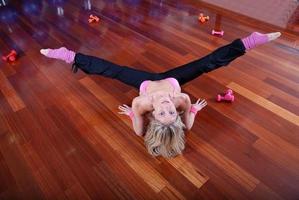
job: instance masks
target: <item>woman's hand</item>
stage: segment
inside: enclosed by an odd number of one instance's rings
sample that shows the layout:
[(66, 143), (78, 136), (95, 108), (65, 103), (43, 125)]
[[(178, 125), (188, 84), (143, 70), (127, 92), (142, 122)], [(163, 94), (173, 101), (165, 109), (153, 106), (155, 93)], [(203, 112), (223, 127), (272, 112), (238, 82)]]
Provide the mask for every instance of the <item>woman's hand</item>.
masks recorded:
[(207, 105), (207, 101), (204, 99), (200, 100), (202, 99), (198, 99), (195, 104), (192, 104), (192, 106), (196, 109), (197, 113), (199, 111)]
[[(144, 123), (143, 122), (143, 117), (138, 113), (134, 107), (134, 104), (136, 104), (136, 99), (133, 99), (132, 107), (134, 108), (134, 114), (132, 109), (132, 108), (127, 105), (124, 104), (119, 106), (118, 109), (120, 110), (119, 114), (123, 114), (129, 116), (131, 118), (133, 126), (133, 128), (135, 132), (138, 136), (142, 136), (143, 134)], [(136, 115), (134, 115), (135, 112)], [(135, 102), (133, 101), (135, 100)]]
[(124, 105), (121, 105), (117, 108), (122, 112), (118, 112), (119, 114), (123, 114), (129, 116), (130, 116), (132, 112), (132, 108), (127, 105), (123, 104)]

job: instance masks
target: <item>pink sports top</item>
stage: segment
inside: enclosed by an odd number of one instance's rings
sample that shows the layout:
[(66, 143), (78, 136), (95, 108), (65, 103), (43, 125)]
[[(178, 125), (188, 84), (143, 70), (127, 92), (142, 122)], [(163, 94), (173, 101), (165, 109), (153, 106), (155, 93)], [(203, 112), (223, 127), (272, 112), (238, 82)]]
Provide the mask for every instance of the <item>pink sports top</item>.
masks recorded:
[[(163, 80), (166, 80), (172, 85), (174, 89), (177, 88), (179, 89), (180, 87), (179, 82), (174, 78), (167, 78)], [(145, 93), (147, 89), (148, 85), (150, 81), (148, 80), (144, 81), (143, 81), (140, 86), (140, 93)]]

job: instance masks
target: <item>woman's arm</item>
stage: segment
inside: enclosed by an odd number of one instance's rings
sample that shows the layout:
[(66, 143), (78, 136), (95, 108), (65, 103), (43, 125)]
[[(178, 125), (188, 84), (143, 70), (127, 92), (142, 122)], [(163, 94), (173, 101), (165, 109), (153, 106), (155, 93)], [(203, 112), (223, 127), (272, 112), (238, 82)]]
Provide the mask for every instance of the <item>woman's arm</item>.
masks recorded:
[(183, 115), (182, 119), (185, 125), (185, 127), (188, 131), (189, 130), (192, 128), (194, 122), (195, 116), (195, 115), (190, 112), (191, 106), (191, 101), (189, 96), (185, 94), (184, 94), (183, 98), (180, 100), (180, 104), (178, 108), (183, 111)]
[(135, 98), (134, 97), (132, 104), (132, 109), (134, 116), (134, 117), (132, 120), (134, 130), (137, 135), (142, 136), (144, 132), (144, 117), (143, 115), (148, 112), (151, 112), (153, 109), (152, 103), (147, 96), (139, 96)]
[(190, 97), (186, 94), (182, 93), (182, 94), (177, 102), (178, 104), (179, 102), (178, 108), (183, 111), (184, 111), (183, 115), (183, 119), (182, 119), (185, 125), (187, 130), (190, 130), (192, 127), (194, 123), (195, 117), (198, 111), (200, 110), (207, 105), (207, 101), (198, 99), (196, 103), (192, 105), (191, 102)]
[[(118, 107), (121, 112), (119, 112), (119, 114), (123, 114), (129, 116), (132, 121), (134, 131), (138, 136), (142, 136), (143, 134), (143, 129), (144, 123), (142, 115), (139, 112), (136, 106), (134, 106), (134, 109), (130, 107), (127, 105), (123, 104)], [(133, 105), (132, 106), (133, 108)]]
[(135, 135), (142, 136), (143, 136), (144, 127), (144, 123), (143, 116), (137, 113), (138, 112), (134, 109), (132, 109), (134, 114), (132, 118), (131, 118), (133, 126), (134, 132), (137, 134)]

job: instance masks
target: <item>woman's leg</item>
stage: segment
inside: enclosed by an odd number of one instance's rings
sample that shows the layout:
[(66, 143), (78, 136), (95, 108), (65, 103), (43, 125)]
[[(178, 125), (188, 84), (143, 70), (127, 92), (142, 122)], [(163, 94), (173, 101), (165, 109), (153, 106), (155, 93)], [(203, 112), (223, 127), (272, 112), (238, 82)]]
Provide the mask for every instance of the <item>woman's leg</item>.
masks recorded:
[(192, 62), (168, 71), (163, 73), (151, 73), (133, 69), (125, 66), (120, 66), (100, 58), (95, 57), (77, 53), (74, 59), (73, 70), (75, 73), (79, 67), (83, 71), (88, 74), (96, 74), (111, 78), (117, 79), (124, 83), (138, 88), (143, 80), (160, 80), (166, 78), (172, 77), (177, 79), (181, 85), (194, 79), (203, 73), (209, 72), (222, 66), (227, 65), (232, 61), (238, 57), (243, 56), (246, 50), (240, 38), (228, 45), (219, 48), (210, 54), (202, 58)]
[(116, 79), (126, 84), (134, 87), (138, 89), (141, 84), (144, 80), (159, 80), (159, 74), (155, 73), (152, 73), (124, 66), (118, 65), (103, 59), (92, 56), (86, 55), (80, 53), (76, 53), (65, 48), (66, 47), (62, 47), (58, 49), (42, 49), (41, 52), (44, 55), (48, 57), (62, 60), (68, 63), (73, 63), (72, 70), (75, 74), (78, 70), (78, 68), (88, 74), (95, 74), (104, 76), (110, 78)]
[(143, 81), (148, 80), (158, 80), (159, 78), (158, 74), (135, 69), (130, 67), (125, 66), (121, 66), (100, 58), (95, 57), (86, 55), (79, 53), (77, 53), (75, 57), (75, 58), (73, 66), (73, 72), (76, 72), (78, 68), (88, 74), (95, 74), (118, 80), (126, 84), (134, 87), (138, 89)]
[(181, 85), (182, 85), (196, 78), (202, 74), (209, 72), (218, 68), (222, 66), (225, 66), (237, 58), (245, 54), (246, 50), (252, 49), (257, 46), (268, 42), (277, 38), (282, 34), (278, 33), (262, 34), (255, 32), (249, 36), (242, 39), (238, 39), (227, 45), (219, 48), (208, 55), (192, 62), (165, 72), (160, 74), (164, 78), (172, 77), (177, 79)]
[(145, 80), (160, 80), (166, 78), (173, 77), (177, 79), (181, 85), (194, 79), (202, 74), (216, 69), (222, 66), (228, 65), (233, 60), (245, 54), (245, 51), (250, 49), (256, 46), (275, 39), (280, 36), (280, 33), (274, 33), (266, 34), (254, 33), (242, 40), (238, 39), (227, 45), (219, 48), (210, 54), (202, 58), (163, 73), (152, 73), (115, 64), (100, 58), (95, 57), (73, 52), (63, 47), (59, 49), (42, 49), (41, 52), (45, 56), (62, 60), (68, 63), (74, 62), (72, 69), (75, 73), (79, 68), (88, 74), (96, 74), (115, 79), (138, 89), (141, 83)]

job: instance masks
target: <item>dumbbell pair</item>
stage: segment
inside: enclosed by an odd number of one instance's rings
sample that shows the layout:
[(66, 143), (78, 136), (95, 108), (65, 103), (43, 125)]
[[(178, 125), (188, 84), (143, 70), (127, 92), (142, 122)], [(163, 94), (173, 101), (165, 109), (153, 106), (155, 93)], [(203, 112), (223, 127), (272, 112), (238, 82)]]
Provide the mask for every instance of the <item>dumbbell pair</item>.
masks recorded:
[(15, 61), (17, 56), (17, 52), (15, 50), (11, 50), (11, 51), (8, 55), (4, 56), (2, 56), (2, 60), (5, 62), (14, 62)]
[(88, 21), (89, 23), (98, 22), (99, 22), (100, 18), (99, 20), (99, 17), (92, 15), (90, 15)]
[(199, 18), (198, 16), (198, 20), (202, 23), (204, 23), (208, 21), (209, 20), (209, 16), (204, 16), (203, 13), (200, 13)]
[(233, 102), (235, 98), (234, 99), (233, 91), (230, 89), (228, 89), (223, 96), (219, 94), (217, 95), (216, 99), (218, 102), (223, 101)]

